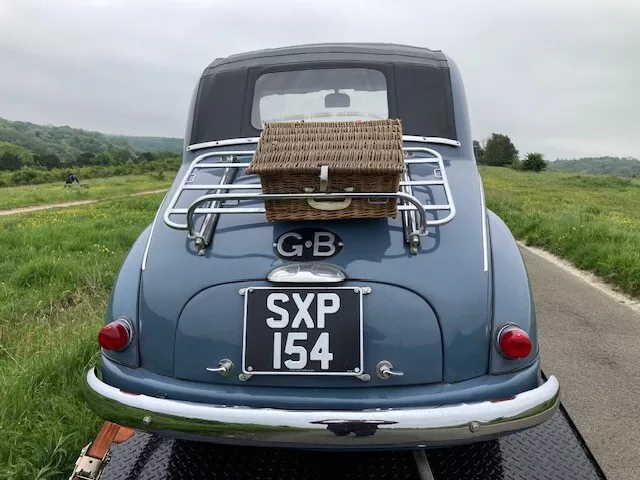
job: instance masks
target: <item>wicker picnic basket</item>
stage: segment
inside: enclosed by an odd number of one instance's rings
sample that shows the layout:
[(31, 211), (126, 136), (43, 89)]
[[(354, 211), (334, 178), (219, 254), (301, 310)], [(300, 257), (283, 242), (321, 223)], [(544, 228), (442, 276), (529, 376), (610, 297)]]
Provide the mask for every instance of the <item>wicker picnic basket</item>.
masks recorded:
[[(263, 193), (289, 193), (397, 192), (404, 166), (404, 156), (402, 148), (402, 131), (400, 119), (359, 122), (307, 122), (267, 123), (262, 132), (256, 152), (246, 173), (260, 175)], [(397, 199), (349, 199), (324, 201), (304, 200), (265, 201), (267, 220), (331, 220), (336, 219), (393, 217), (397, 215)]]

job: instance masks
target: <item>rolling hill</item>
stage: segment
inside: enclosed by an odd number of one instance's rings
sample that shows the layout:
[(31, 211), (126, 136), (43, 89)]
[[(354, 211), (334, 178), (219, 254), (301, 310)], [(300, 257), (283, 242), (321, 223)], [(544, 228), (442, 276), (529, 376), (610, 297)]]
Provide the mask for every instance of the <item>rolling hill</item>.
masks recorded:
[(640, 177), (640, 160), (629, 157), (619, 158), (621, 157), (586, 157), (588, 158), (568, 159), (560, 159), (548, 163), (549, 170), (569, 172), (579, 172), (600, 175), (612, 175), (628, 177)]
[(38, 125), (30, 122), (12, 121), (0, 118), (0, 142), (7, 142), (25, 149), (36, 155), (54, 154), (64, 163), (73, 162), (77, 157), (84, 153), (96, 154), (121, 150), (129, 150), (135, 152), (156, 152), (165, 151), (179, 154), (182, 150), (182, 139), (178, 138), (126, 136), (122, 135), (109, 135), (98, 132), (64, 126)]

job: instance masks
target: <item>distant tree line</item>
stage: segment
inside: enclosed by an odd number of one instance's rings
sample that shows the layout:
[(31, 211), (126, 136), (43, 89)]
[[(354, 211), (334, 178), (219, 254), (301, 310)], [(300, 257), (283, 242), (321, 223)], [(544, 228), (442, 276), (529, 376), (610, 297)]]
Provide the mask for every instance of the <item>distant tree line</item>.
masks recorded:
[(625, 177), (640, 177), (640, 160), (630, 157), (591, 157), (572, 159), (560, 159), (550, 162), (545, 161), (543, 154), (535, 152), (528, 153), (521, 159), (515, 146), (509, 137), (503, 134), (493, 133), (484, 141), (473, 140), (473, 145), (477, 163), (481, 165), (500, 166), (521, 170), (538, 172), (547, 169), (556, 171), (577, 172), (598, 175), (611, 175)]
[(0, 142), (0, 171), (15, 171), (27, 167), (47, 170), (64, 168), (71, 169), (84, 166), (112, 166), (130, 163), (144, 163), (176, 157), (175, 152), (137, 152), (125, 148), (121, 148), (96, 154), (91, 152), (82, 152), (69, 161), (64, 161), (54, 153), (35, 154), (16, 145), (6, 142)]
[(176, 171), (179, 167), (182, 148), (182, 139), (157, 137), (133, 137), (110, 135), (67, 127), (45, 126), (24, 122), (11, 121), (0, 118), (0, 187), (63, 181), (70, 172), (75, 172), (82, 178), (91, 178), (118, 175), (153, 172), (160, 174), (164, 171)]
[(487, 165), (509, 167), (520, 170), (539, 172), (545, 170), (548, 166), (548, 162), (545, 161), (543, 154), (535, 152), (527, 153), (523, 159), (519, 159), (519, 153), (515, 146), (509, 137), (504, 134), (492, 133), (490, 137), (482, 142), (474, 140), (473, 145), (477, 163)]
[[(174, 154), (180, 154), (182, 150), (182, 139), (176, 138), (127, 136), (111, 135), (63, 126), (39, 125), (27, 122), (11, 121), (0, 118), (0, 142), (5, 142), (19, 147), (32, 153), (35, 161), (37, 156), (41, 166), (55, 168), (59, 165), (107, 165), (125, 162), (142, 152), (149, 152), (155, 154), (161, 152), (170, 152)], [(8, 165), (12, 159), (7, 159), (4, 165)]]
[(160, 175), (163, 171), (176, 172), (181, 162), (181, 157), (172, 152), (135, 152), (125, 149), (95, 154), (88, 152), (83, 152), (71, 162), (64, 162), (54, 154), (35, 154), (15, 145), (5, 142), (0, 142), (0, 187), (36, 184), (63, 181), (69, 173), (74, 172), (82, 179), (120, 175), (147, 173), (156, 173)]
[(604, 157), (589, 157), (574, 159), (559, 159), (549, 164), (549, 169), (554, 171), (577, 172), (599, 175), (613, 175), (623, 177), (640, 178), (640, 160), (629, 157), (616, 157), (606, 156)]

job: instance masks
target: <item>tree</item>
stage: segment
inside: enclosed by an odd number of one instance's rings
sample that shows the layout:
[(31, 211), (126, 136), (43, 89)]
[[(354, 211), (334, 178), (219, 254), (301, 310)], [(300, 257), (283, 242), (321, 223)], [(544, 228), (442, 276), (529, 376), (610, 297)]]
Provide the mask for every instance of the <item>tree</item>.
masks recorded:
[(480, 164), (484, 163), (484, 160), (485, 150), (480, 142), (476, 140), (473, 140), (473, 145), (474, 153), (476, 157), (476, 161), (479, 165)]
[(525, 158), (521, 163), (520, 170), (539, 172), (545, 170), (547, 167), (547, 163), (544, 159), (543, 154), (539, 153), (528, 153)]
[(132, 152), (128, 149), (124, 148), (120, 148), (115, 150), (112, 152), (116, 164), (123, 164), (125, 163), (132, 158)]
[(145, 162), (151, 161), (155, 160), (155, 156), (154, 153), (150, 152), (142, 152), (138, 157), (139, 160)]
[(59, 158), (54, 154), (45, 154), (43, 155), (36, 155), (34, 158), (36, 164), (44, 167), (48, 169), (56, 168), (60, 168), (62, 164)]
[(84, 166), (90, 165), (94, 165), (95, 163), (94, 159), (96, 155), (94, 153), (90, 152), (83, 152), (79, 155), (78, 155), (75, 161), (75, 165)]
[(0, 156), (0, 170), (19, 170), (22, 166), (22, 162), (21, 158), (16, 154), (8, 151), (4, 151)]
[(16, 170), (24, 166), (28, 166), (34, 164), (33, 156), (30, 152), (16, 145), (6, 142), (0, 142), (0, 170)]
[(103, 152), (99, 154), (98, 154), (96, 158), (95, 163), (98, 165), (113, 165), (115, 164), (115, 160), (113, 156), (110, 152)]
[(517, 150), (509, 137), (503, 134), (492, 133), (490, 137), (486, 142), (483, 158), (488, 165), (503, 166), (513, 163), (518, 158), (518, 150)]

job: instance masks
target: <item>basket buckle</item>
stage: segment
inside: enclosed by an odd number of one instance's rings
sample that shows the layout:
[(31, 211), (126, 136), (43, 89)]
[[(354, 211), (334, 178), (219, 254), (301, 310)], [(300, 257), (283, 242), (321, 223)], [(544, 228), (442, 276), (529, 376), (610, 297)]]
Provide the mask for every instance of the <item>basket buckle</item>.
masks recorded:
[[(325, 200), (307, 199), (308, 204), (315, 209), (326, 211), (335, 211), (344, 209), (350, 206), (352, 202), (352, 198), (346, 198), (342, 200)], [(304, 189), (305, 193), (313, 193), (315, 189), (313, 188), (307, 187)], [(354, 191), (354, 187), (348, 187), (344, 188), (345, 192), (350, 193)], [(323, 190), (322, 179), (321, 175), (321, 182), (320, 191), (324, 193), (326, 190), (326, 184)]]

